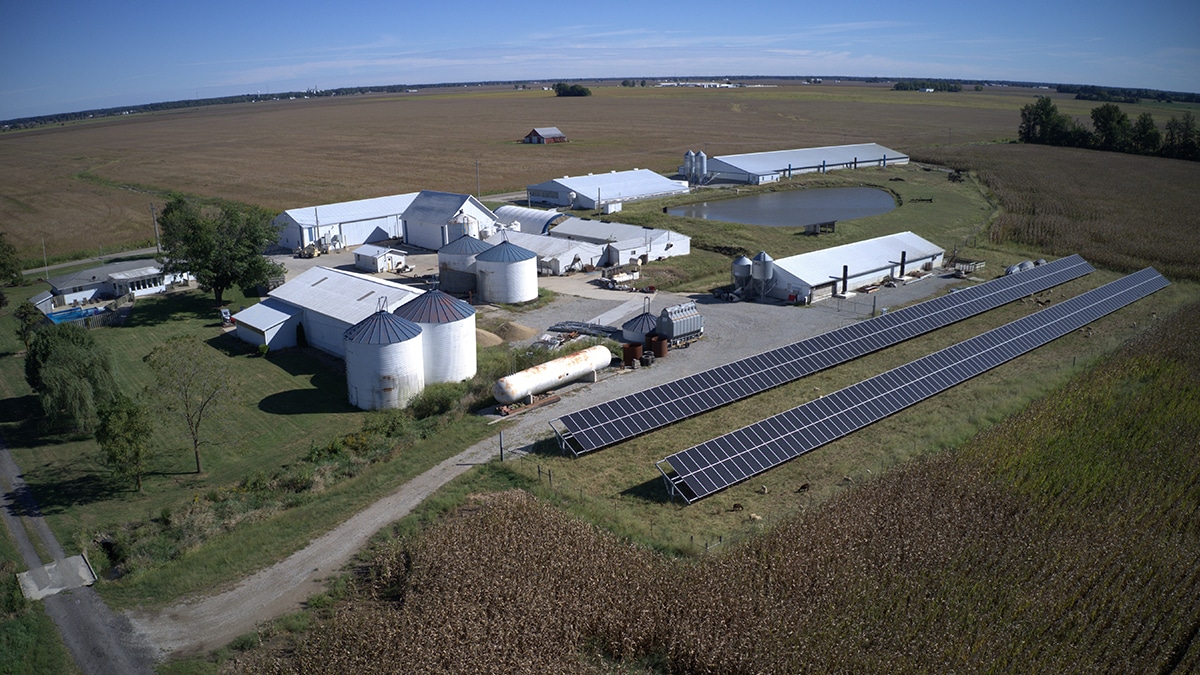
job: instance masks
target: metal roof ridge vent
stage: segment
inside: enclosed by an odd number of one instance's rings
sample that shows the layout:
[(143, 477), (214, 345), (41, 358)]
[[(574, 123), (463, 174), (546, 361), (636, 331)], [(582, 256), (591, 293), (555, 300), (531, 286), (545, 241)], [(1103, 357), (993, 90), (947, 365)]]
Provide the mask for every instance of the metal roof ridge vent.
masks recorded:
[(312, 283), (311, 286), (314, 287), (325, 281), (330, 277), (326, 276)]

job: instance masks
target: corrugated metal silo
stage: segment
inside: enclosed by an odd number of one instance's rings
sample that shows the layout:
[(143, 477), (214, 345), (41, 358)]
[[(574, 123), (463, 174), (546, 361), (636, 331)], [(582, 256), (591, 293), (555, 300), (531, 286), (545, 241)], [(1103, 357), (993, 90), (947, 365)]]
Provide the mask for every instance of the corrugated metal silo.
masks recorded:
[(707, 157), (704, 151), (699, 151), (696, 156), (695, 165), (697, 181), (703, 181), (707, 176), (708, 171), (707, 164)]
[(772, 257), (764, 251), (761, 251), (751, 259), (752, 266), (751, 275), (754, 280), (759, 281), (768, 281), (772, 279), (774, 275), (774, 262)]
[(373, 314), (346, 331), (343, 337), (349, 400), (351, 404), (365, 410), (371, 410), (403, 407), (424, 388), (424, 368), (423, 345), (420, 326), (382, 310)]
[(441, 382), (460, 382), (474, 376), (477, 370), (476, 337), (476, 312), (469, 303), (455, 298), (435, 288), (394, 310), (394, 315), (418, 325), (422, 331), (425, 384)]
[(538, 297), (537, 276), (537, 262), (535, 253), (508, 241), (504, 241), (476, 256), (476, 266), (477, 288), (480, 296), (485, 302), (500, 303), (517, 303), (531, 301)]
[(439, 276), (439, 287), (449, 293), (465, 293), (476, 289), (476, 255), (492, 248), (491, 245), (470, 236), (463, 236), (442, 247), (438, 252)]
[(740, 256), (732, 262), (731, 270), (734, 281), (735, 288), (744, 288), (752, 277), (753, 263), (750, 258), (744, 256)]
[(684, 157), (683, 174), (688, 181), (695, 182), (695, 152), (689, 149)]

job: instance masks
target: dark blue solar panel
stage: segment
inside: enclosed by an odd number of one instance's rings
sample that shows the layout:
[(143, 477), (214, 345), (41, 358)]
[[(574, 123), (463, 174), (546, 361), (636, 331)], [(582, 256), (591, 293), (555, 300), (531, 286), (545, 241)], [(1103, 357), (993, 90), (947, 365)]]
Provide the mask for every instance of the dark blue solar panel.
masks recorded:
[[(1078, 254), (1013, 275), (1004, 277), (873, 318), (624, 397), (626, 411), (608, 401), (557, 419), (566, 431), (567, 448), (577, 455), (596, 450), (845, 362), (1074, 279), (1094, 271)], [(667, 414), (651, 416), (644, 412), (661, 407)]]
[[(932, 396), (1066, 334), (1167, 286), (1169, 282), (1150, 267), (1141, 271), (892, 370), (666, 458), (657, 464), (674, 492), (690, 503), (748, 478)], [(755, 458), (753, 462), (738, 461), (743, 455)], [(764, 468), (751, 471), (744, 467), (755, 465)], [(786, 449), (780, 457), (779, 446)]]

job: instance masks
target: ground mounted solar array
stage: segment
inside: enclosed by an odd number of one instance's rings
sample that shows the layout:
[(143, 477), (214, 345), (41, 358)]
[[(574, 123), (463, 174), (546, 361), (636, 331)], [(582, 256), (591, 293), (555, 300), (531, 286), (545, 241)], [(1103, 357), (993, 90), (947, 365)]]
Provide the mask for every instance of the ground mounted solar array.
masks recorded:
[(1093, 267), (1076, 254), (1014, 275), (1007, 276), (853, 324), (785, 346), (565, 415), (556, 420), (562, 429), (551, 423), (563, 448), (577, 456), (611, 445), (848, 361), (1058, 285), (1092, 272)]
[(671, 494), (691, 503), (783, 463), (877, 421), (1032, 350), (1165, 287), (1169, 282), (1151, 267), (912, 362), (777, 415), (667, 457), (657, 463)]

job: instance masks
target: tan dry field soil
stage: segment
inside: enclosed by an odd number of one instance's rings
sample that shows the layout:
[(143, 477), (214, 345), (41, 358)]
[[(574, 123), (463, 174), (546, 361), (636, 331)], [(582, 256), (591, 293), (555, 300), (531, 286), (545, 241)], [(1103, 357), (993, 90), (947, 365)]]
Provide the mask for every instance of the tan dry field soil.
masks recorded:
[[(488, 194), (513, 191), (559, 176), (637, 168), (673, 173), (688, 148), (714, 155), (859, 142), (878, 142), (906, 153), (923, 146), (990, 141), (1016, 136), (1020, 106), (1032, 99), (1035, 90), (1001, 89), (941, 95), (892, 91), (885, 85), (846, 83), (811, 87), (792, 84), (771, 88), (717, 90), (593, 87), (594, 97), (559, 99), (546, 92), (499, 88), (449, 89), (419, 94), (375, 95), (220, 106), (123, 117), (0, 135), (0, 225), (27, 258), (40, 258), (43, 237), (50, 256), (153, 240), (150, 203), (162, 206), (167, 191), (248, 202), (276, 210), (429, 189)], [(572, 142), (536, 147), (517, 143), (533, 126), (558, 125)], [(1061, 96), (1060, 109), (1071, 110), (1074, 100)]]

